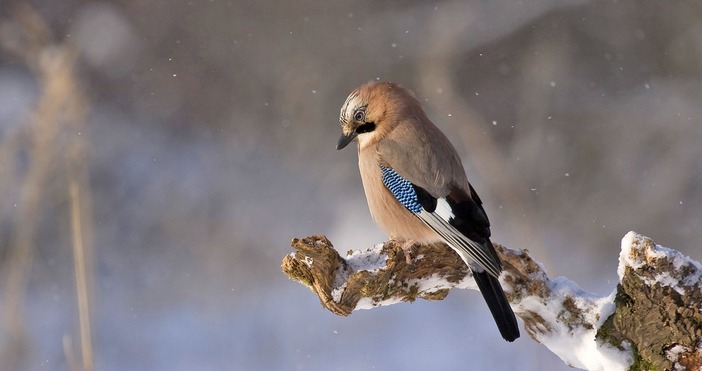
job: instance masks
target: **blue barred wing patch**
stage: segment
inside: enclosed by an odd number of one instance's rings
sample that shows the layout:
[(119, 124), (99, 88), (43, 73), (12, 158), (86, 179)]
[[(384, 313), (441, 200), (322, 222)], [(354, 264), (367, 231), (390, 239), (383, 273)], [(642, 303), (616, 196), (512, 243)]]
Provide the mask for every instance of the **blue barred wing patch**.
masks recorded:
[(411, 182), (405, 179), (392, 169), (381, 165), (382, 175), (382, 179), (384, 184), (397, 200), (411, 212), (418, 213), (424, 210), (419, 202), (417, 194)]

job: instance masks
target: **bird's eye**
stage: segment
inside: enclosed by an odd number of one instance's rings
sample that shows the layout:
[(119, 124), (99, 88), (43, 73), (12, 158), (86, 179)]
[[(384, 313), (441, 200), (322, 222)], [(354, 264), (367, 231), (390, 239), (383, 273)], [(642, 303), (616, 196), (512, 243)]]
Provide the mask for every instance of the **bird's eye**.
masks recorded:
[(365, 112), (361, 110), (357, 110), (354, 114), (354, 120), (358, 122), (364, 122), (365, 118)]

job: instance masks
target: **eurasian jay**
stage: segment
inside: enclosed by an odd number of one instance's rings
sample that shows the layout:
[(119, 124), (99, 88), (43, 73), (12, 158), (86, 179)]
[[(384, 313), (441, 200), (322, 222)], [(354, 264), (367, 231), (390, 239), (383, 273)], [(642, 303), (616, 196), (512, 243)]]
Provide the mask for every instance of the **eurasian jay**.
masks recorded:
[(479, 197), (467, 179), (460, 158), (447, 138), (427, 117), (417, 100), (410, 91), (394, 83), (372, 81), (361, 86), (350, 94), (341, 108), (340, 121), (342, 134), (336, 147), (339, 151), (353, 141), (357, 142), (360, 174), (370, 211), (374, 219), (392, 238), (421, 243), (444, 242), (454, 250), (470, 268), (503, 338), (510, 342), (520, 337), (517, 321), (498, 280), (502, 269), (500, 260), (489, 238), (491, 234), (489, 221)]

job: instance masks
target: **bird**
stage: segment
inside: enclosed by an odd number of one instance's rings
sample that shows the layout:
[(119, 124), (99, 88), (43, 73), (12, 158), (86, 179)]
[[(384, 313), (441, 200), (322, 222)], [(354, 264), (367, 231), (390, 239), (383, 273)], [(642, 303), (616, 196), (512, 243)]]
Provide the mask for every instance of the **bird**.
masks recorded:
[(503, 338), (511, 343), (520, 336), (517, 320), (506, 298), (498, 279), (502, 270), (502, 264), (491, 241), (490, 223), (479, 196), (468, 180), (460, 158), (450, 141), (427, 116), (420, 103), (411, 91), (395, 83), (374, 80), (361, 85), (350, 93), (340, 109), (341, 135), (335, 148), (340, 151), (354, 141), (357, 145), (360, 175), (370, 212), (376, 223), (393, 239), (407, 241), (406, 247), (418, 243), (443, 242), (456, 252), (468, 266)]

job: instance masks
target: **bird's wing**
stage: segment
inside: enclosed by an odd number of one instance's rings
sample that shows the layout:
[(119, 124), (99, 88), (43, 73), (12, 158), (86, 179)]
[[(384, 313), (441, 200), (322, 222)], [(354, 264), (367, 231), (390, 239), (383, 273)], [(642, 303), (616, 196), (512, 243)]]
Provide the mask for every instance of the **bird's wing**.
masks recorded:
[[(465, 260), (469, 259), (494, 277), (499, 277), (501, 270), (500, 262), (489, 239), (489, 222), (477, 195), (461, 197), (459, 189), (443, 197), (434, 197), (424, 189), (401, 176), (398, 172), (387, 166), (381, 165), (383, 183), (395, 198), (412, 213), (434, 231)], [(471, 186), (470, 192), (475, 193)]]
[(391, 168), (404, 178), (425, 190), (435, 197), (441, 197), (448, 194), (454, 185), (468, 192), (469, 184), (459, 156), (446, 136), (434, 125), (427, 119), (422, 120), (404, 120), (377, 144), (379, 163), (384, 164)]

